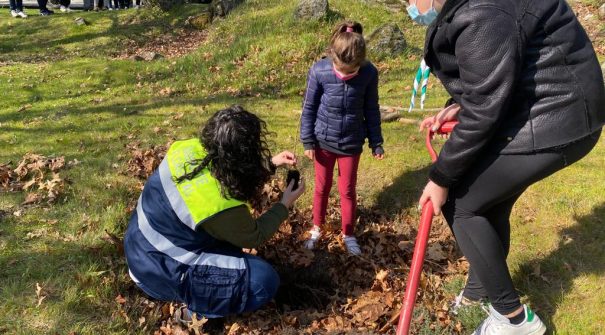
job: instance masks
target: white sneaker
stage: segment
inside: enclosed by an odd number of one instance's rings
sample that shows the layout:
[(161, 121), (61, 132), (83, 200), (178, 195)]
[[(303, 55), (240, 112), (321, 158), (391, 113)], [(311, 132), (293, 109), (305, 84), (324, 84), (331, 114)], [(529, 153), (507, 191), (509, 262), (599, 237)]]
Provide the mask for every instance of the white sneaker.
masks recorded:
[(113, 8), (109, 7), (108, 9), (109, 11), (113, 11)]
[(313, 250), (315, 247), (315, 245), (321, 236), (321, 232), (319, 228), (315, 225), (309, 232), (311, 236), (305, 243), (304, 245), (306, 249)]
[(509, 319), (499, 313), (490, 305), (489, 308), (490, 312), (488, 317), (479, 325), (472, 335), (543, 335), (546, 331), (546, 327), (540, 319), (527, 305), (523, 305), (525, 315), (525, 319), (521, 324), (515, 325), (511, 324)]
[(68, 7), (62, 5), (61, 7), (60, 5), (60, 11), (63, 12), (71, 12), (71, 9)]
[(27, 14), (23, 13), (23, 11), (21, 10), (17, 12), (17, 16), (18, 15), (23, 18), (25, 19), (27, 18)]
[(345, 245), (349, 253), (353, 255), (357, 256), (361, 255), (361, 250), (355, 237), (356, 236), (349, 236), (343, 235), (343, 239), (345, 243)]
[(16, 18), (17, 17), (19, 16), (17, 11), (15, 10), (11, 10), (10, 12), (12, 17)]

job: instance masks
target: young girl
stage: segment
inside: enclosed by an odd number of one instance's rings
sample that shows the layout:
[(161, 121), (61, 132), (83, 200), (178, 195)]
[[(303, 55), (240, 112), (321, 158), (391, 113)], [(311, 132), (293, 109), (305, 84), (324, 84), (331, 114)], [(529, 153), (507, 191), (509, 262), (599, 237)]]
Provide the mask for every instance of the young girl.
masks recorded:
[(356, 204), (356, 182), (358, 165), (364, 142), (367, 136), (374, 158), (383, 159), (384, 155), (378, 99), (378, 72), (372, 63), (366, 60), (366, 47), (361, 24), (354, 22), (343, 22), (335, 27), (330, 42), (328, 57), (316, 62), (309, 71), (301, 121), (301, 138), (305, 151), (305, 156), (314, 161), (315, 175), (315, 187), (313, 205), (313, 228), (310, 232), (311, 237), (305, 244), (307, 248), (313, 249), (321, 234), (320, 228), (325, 222), (329, 194), (332, 186), (334, 165), (338, 162), (338, 187), (341, 199), (342, 233), (348, 252), (354, 255), (359, 255), (361, 250), (354, 235), (354, 228)]

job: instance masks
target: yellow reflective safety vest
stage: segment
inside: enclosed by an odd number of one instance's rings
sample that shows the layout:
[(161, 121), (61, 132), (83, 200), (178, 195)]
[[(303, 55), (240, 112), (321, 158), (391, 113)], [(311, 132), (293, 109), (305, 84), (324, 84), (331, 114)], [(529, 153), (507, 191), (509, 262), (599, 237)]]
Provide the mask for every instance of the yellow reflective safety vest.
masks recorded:
[[(172, 185), (168, 185), (167, 175), (166, 171), (160, 172), (163, 186), (169, 198), (174, 195), (176, 197), (170, 201), (178, 215), (181, 212), (189, 214), (190, 222), (183, 222), (193, 228), (202, 222), (223, 211), (237, 206), (246, 205), (246, 202), (231, 198), (227, 199), (221, 193), (221, 185), (211, 174), (207, 168), (191, 180), (186, 180), (176, 183), (176, 179), (195, 167), (191, 165), (191, 161), (200, 160), (206, 156), (206, 152), (198, 139), (192, 139), (174, 142), (169, 149), (163, 163), (167, 165), (164, 169), (168, 168), (172, 181)], [(166, 186), (171, 186), (175, 187), (180, 197), (180, 202), (176, 194), (171, 194)], [(179, 204), (186, 207), (186, 211), (183, 209), (179, 210)]]

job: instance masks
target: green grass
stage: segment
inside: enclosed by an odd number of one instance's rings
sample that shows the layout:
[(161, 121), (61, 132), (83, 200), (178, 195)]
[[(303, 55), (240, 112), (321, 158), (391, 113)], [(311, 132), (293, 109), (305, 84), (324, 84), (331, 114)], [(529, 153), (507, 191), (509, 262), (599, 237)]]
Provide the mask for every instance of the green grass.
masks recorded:
[[(298, 115), (307, 69), (325, 48), (332, 22), (296, 22), (291, 14), (296, 1), (250, 0), (227, 18), (212, 25), (206, 41), (195, 51), (181, 58), (144, 62), (114, 59), (132, 39), (137, 45), (180, 28), (185, 18), (201, 10), (200, 4), (183, 7), (168, 13), (141, 11), (66, 14), (47, 18), (33, 16), (26, 20), (0, 20), (0, 63), (12, 62), (0, 68), (0, 147), (0, 162), (17, 161), (28, 151), (46, 155), (60, 155), (83, 162), (61, 172), (70, 182), (63, 197), (54, 206), (29, 208), (19, 217), (11, 215), (23, 200), (25, 193), (1, 193), (0, 209), (7, 212), (0, 224), (0, 333), (21, 334), (114, 334), (147, 333), (134, 318), (127, 324), (114, 299), (130, 286), (124, 261), (103, 238), (105, 230), (121, 236), (128, 222), (128, 206), (138, 196), (138, 181), (124, 173), (129, 152), (124, 145), (138, 139), (144, 147), (194, 135), (202, 123), (217, 109), (238, 102), (264, 118), (274, 133), (272, 149), (303, 151), (297, 140)], [(605, 146), (602, 139), (595, 151), (583, 161), (532, 187), (521, 199), (512, 217), (514, 225), (511, 266), (518, 288), (557, 334), (604, 333), (600, 310), (605, 306), (604, 274), (605, 254), (602, 244), (605, 237), (605, 179), (603, 173)], [(395, 122), (383, 125), (388, 160), (377, 162), (364, 153), (359, 178), (359, 192), (364, 206), (378, 206), (389, 213), (417, 216), (414, 205), (426, 179), (427, 155), (416, 127)], [(356, 2), (333, 0), (330, 7), (344, 17), (362, 21), (368, 33), (384, 22), (399, 22), (409, 43), (406, 55), (377, 63), (381, 71), (380, 95), (382, 105), (406, 106), (410, 94), (403, 89), (410, 85), (423, 47), (424, 30), (411, 24), (406, 15)], [(441, 106), (447, 97), (442, 87), (436, 83), (428, 100), (428, 108)], [(43, 287), (48, 296), (37, 308), (36, 283)], [(80, 15), (91, 24), (77, 27), (72, 20)], [(311, 164), (303, 163), (303, 174), (311, 181)], [(532, 275), (537, 263), (547, 281)], [(176, 93), (164, 97), (159, 90), (169, 87)], [(310, 206), (310, 191), (303, 198), (301, 206)], [(412, 113), (411, 118), (421, 119), (422, 115)], [(28, 233), (41, 236), (28, 238)]]

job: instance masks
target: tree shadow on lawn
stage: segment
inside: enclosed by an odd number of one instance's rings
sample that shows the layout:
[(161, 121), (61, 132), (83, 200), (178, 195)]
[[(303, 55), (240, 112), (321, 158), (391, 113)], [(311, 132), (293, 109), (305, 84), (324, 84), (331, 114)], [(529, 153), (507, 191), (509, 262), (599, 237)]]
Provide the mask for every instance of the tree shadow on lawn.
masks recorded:
[[(115, 14), (111, 13), (107, 15), (83, 16), (93, 28), (99, 22), (103, 20), (111, 20), (109, 26), (101, 31), (86, 31), (86, 26), (77, 34), (68, 32), (69, 36), (56, 36), (56, 38), (50, 38), (34, 35), (34, 39), (23, 39), (23, 37), (31, 34), (33, 28), (37, 31), (45, 31), (51, 28), (49, 21), (36, 21), (34, 27), (27, 25), (18, 25), (11, 27), (15, 33), (12, 37), (5, 37), (0, 44), (0, 53), (8, 53), (16, 49), (23, 54), (29, 54), (33, 55), (32, 59), (10, 59), (14, 61), (25, 62), (37, 61), (41, 59), (36, 51), (45, 50), (54, 50), (68, 44), (90, 42), (99, 38), (108, 38), (110, 42), (90, 45), (90, 50), (95, 51), (89, 55), (94, 56), (101, 52), (100, 46), (126, 39), (132, 39), (140, 43), (148, 38), (144, 36), (151, 29), (161, 27), (164, 34), (170, 34), (174, 32), (175, 28), (168, 23), (172, 17), (168, 18), (161, 16), (156, 17), (142, 16), (119, 17)], [(201, 6), (181, 8), (172, 12), (174, 16), (181, 14), (186, 15), (202, 9)], [(57, 54), (54, 60), (66, 58), (71, 55), (67, 52), (64, 58)], [(66, 24), (73, 24), (71, 21)]]
[(593, 209), (591, 214), (574, 218), (577, 223), (571, 227), (564, 229), (560, 232), (560, 241), (557, 249), (539, 259), (529, 261), (521, 265), (519, 271), (515, 274), (513, 279), (521, 292), (527, 295), (541, 317), (553, 334), (557, 333), (553, 320), (558, 305), (573, 288), (575, 280), (580, 276), (591, 275), (603, 276), (605, 272), (605, 202)]
[(422, 187), (427, 183), (430, 164), (418, 169), (405, 171), (402, 174), (395, 178), (392, 184), (381, 190), (377, 197), (376, 203), (372, 210), (384, 215), (389, 220), (396, 219), (409, 210), (415, 210), (421, 193)]

